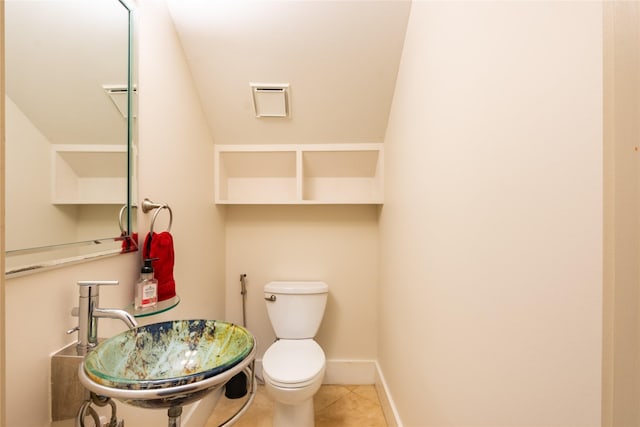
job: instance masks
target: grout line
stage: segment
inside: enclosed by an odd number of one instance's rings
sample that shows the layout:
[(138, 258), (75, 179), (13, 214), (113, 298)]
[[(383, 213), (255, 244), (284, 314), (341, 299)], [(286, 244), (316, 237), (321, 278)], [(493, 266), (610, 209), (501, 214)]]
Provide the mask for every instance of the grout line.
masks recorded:
[[(368, 402), (375, 405), (379, 408), (386, 426), (390, 426), (386, 418), (386, 415), (382, 407), (382, 403), (379, 398), (375, 399), (372, 397), (365, 396), (355, 391), (362, 385), (331, 385), (345, 391), (345, 393), (329, 403), (325, 403), (322, 408), (316, 406), (314, 409), (314, 417), (317, 421), (319, 417), (327, 417), (332, 418), (337, 410), (336, 407), (342, 400), (349, 398), (354, 398), (363, 402)], [(216, 419), (213, 412), (212, 412), (205, 426), (210, 427), (219, 425), (216, 421), (222, 414), (222, 410)], [(223, 394), (220, 400), (226, 400), (224, 407), (228, 410), (230, 405), (236, 404), (235, 399), (227, 399)], [(258, 394), (266, 395), (266, 391), (263, 386), (258, 388)], [(253, 416), (248, 414), (252, 412), (250, 407), (248, 413), (244, 415), (251, 417)], [(333, 420), (342, 425), (340, 422), (347, 420)], [(330, 386), (330, 384), (325, 384), (320, 387)], [(261, 416), (271, 416), (270, 413)], [(362, 424), (357, 423), (358, 427)], [(237, 399), (238, 401), (242, 401), (242, 399)], [(349, 424), (350, 426), (354, 426), (354, 424)], [(377, 397), (377, 394), (372, 395)], [(242, 423), (242, 418), (239, 422)]]
[(314, 410), (316, 413), (325, 409), (334, 404), (352, 392), (348, 386), (342, 385), (336, 385), (324, 384), (322, 385), (321, 386), (321, 390), (322, 389), (328, 386), (334, 386), (340, 389), (346, 390), (346, 393), (340, 396), (334, 397), (336, 398), (331, 401), (326, 403), (322, 408), (318, 408), (315, 404), (315, 400), (314, 403)]
[[(381, 402), (374, 385), (358, 385), (351, 391), (359, 398), (364, 399), (381, 407), (382, 407)], [(371, 387), (371, 393), (366, 393), (358, 392), (358, 389), (362, 387)]]

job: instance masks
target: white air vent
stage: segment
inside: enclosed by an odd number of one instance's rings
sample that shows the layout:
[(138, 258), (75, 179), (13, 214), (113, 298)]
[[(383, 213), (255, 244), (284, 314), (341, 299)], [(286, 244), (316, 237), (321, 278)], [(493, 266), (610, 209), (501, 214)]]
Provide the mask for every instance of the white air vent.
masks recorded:
[(289, 87), (289, 83), (282, 84), (250, 83), (252, 94), (253, 103), (255, 111), (256, 117), (289, 117), (289, 101), (288, 97)]

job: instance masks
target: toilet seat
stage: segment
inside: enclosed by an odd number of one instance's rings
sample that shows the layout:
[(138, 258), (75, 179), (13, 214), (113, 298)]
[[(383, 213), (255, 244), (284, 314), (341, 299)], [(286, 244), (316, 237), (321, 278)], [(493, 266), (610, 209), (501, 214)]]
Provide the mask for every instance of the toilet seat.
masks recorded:
[(325, 364), (325, 355), (322, 349), (313, 339), (293, 340), (282, 339), (277, 341), (268, 348), (264, 355), (262, 360), (263, 370), (263, 374), (268, 381), (275, 386), (285, 388), (299, 388), (311, 384), (317, 380), (318, 376), (323, 375)]

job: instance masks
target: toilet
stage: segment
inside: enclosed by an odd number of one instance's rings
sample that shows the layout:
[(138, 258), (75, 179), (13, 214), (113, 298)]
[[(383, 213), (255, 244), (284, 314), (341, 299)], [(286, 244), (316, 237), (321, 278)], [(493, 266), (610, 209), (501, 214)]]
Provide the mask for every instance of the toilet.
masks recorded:
[(262, 371), (267, 394), (275, 400), (273, 427), (314, 427), (313, 396), (321, 386), (325, 371), (325, 353), (314, 339), (323, 317), (328, 293), (328, 286), (325, 282), (309, 281), (279, 281), (267, 283), (264, 287), (264, 295), (269, 317), (277, 339), (266, 351), (262, 360)]

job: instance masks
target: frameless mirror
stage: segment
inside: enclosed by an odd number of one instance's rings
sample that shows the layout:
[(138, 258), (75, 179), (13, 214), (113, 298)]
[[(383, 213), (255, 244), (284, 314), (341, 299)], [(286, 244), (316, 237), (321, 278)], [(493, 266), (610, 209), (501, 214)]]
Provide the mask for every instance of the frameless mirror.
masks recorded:
[(5, 32), (6, 214), (6, 272), (8, 276), (73, 261), (134, 250), (136, 245), (128, 238), (134, 227), (131, 206), (133, 187), (132, 137), (135, 113), (133, 107), (132, 46), (131, 9), (124, 0), (10, 0), (5, 2)]

